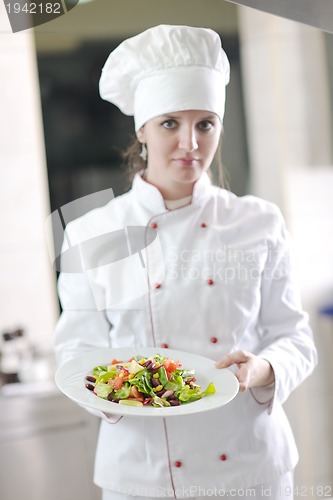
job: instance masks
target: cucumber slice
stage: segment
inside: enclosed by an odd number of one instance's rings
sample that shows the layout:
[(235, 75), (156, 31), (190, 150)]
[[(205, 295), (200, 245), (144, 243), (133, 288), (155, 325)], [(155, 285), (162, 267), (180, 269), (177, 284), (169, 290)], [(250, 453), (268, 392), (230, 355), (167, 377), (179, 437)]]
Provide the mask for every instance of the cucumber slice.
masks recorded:
[(122, 399), (124, 400), (119, 400), (119, 404), (131, 406), (142, 407), (143, 405), (143, 403), (139, 401), (128, 399)]

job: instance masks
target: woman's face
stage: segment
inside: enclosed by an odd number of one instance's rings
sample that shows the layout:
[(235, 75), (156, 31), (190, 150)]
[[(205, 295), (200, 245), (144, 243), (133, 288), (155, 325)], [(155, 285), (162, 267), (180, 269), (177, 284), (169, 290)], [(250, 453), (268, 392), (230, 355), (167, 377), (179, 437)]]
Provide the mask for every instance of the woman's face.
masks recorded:
[(150, 183), (156, 186), (160, 191), (165, 199), (175, 199), (192, 194), (194, 182), (210, 167), (218, 145), (222, 127), (220, 120), (216, 114), (205, 111), (190, 110), (171, 113), (157, 117), (147, 122), (137, 133), (139, 141), (146, 144), (148, 152), (147, 166), (145, 178)]

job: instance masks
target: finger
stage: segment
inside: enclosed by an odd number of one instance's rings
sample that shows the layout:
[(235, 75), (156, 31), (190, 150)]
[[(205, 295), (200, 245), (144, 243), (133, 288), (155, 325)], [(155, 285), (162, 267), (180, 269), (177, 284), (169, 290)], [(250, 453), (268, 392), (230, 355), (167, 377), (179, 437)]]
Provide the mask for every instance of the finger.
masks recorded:
[(249, 387), (251, 376), (251, 370), (247, 364), (242, 364), (240, 368), (235, 374), (235, 375), (239, 382), (239, 388), (240, 392), (245, 392)]
[(239, 350), (232, 353), (226, 355), (221, 358), (214, 365), (218, 368), (226, 368), (234, 364), (242, 363), (248, 360), (249, 359), (248, 354), (244, 351)]
[(239, 392), (240, 392), (244, 393), (248, 388), (248, 386), (247, 381), (242, 378), (237, 372), (235, 375), (238, 380), (239, 384)]

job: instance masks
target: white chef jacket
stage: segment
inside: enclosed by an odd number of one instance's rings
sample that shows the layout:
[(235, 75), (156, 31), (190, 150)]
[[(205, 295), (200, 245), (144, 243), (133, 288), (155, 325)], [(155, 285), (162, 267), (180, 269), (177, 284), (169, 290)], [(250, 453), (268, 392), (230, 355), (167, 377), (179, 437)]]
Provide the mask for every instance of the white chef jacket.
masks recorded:
[[(107, 347), (129, 347), (155, 346), (158, 353), (166, 347), (202, 355), (215, 360), (232, 351), (243, 349), (265, 358), (272, 365), (275, 375), (273, 388), (251, 390), (238, 394), (232, 402), (222, 408), (199, 414), (167, 418), (120, 417), (114, 419), (112, 424), (102, 421), (96, 454), (95, 481), (102, 488), (139, 496), (167, 496), (181, 498), (214, 488), (226, 490), (244, 488), (271, 480), (296, 467), (298, 455), (291, 429), (281, 405), (289, 395), (312, 371), (316, 363), (316, 352), (306, 315), (302, 309), (290, 262), (289, 240), (281, 214), (275, 205), (252, 196), (238, 197), (230, 192), (211, 185), (206, 173), (195, 183), (191, 204), (175, 210), (167, 210), (160, 192), (136, 174), (131, 190), (68, 225), (67, 230), (72, 246), (101, 234), (132, 226), (143, 226), (156, 232), (155, 240), (134, 257), (146, 276), (148, 291), (142, 286), (142, 274), (138, 276), (132, 264), (116, 269), (119, 261), (80, 273), (61, 273), (59, 280), (59, 295), (64, 309), (56, 328), (55, 347), (59, 363), (92, 349)], [(112, 268), (118, 279), (113, 279)]]

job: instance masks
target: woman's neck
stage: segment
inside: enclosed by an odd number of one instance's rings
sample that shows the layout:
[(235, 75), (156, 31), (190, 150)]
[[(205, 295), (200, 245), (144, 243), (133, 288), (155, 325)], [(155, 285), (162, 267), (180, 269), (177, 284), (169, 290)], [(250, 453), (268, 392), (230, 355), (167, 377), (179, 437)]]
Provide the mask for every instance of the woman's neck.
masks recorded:
[(173, 182), (171, 180), (167, 186), (165, 183), (158, 182), (158, 180), (151, 181), (149, 175), (147, 175), (147, 172), (144, 172), (143, 179), (150, 184), (154, 185), (160, 192), (163, 198), (167, 200), (176, 200), (184, 198), (192, 195), (194, 183), (183, 183)]

